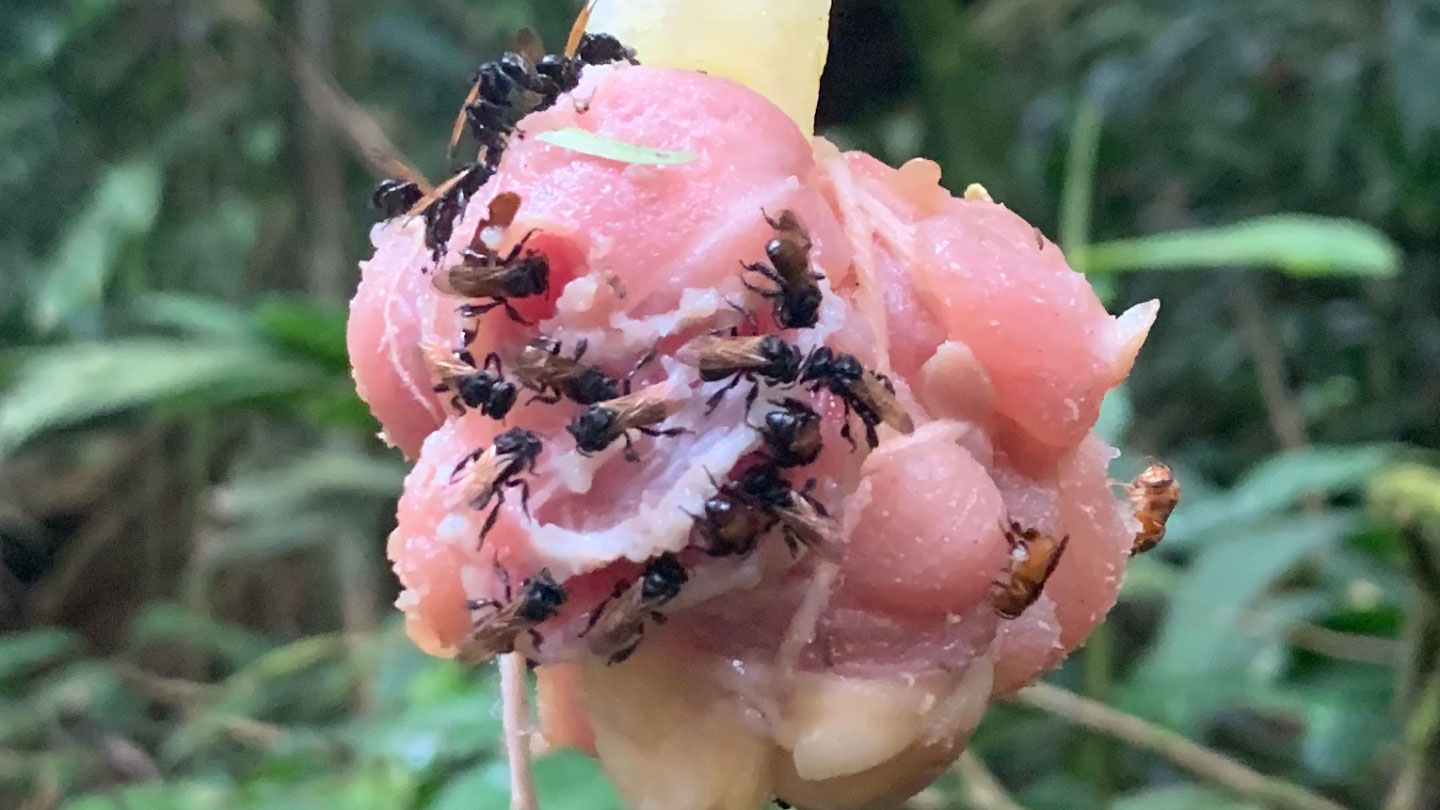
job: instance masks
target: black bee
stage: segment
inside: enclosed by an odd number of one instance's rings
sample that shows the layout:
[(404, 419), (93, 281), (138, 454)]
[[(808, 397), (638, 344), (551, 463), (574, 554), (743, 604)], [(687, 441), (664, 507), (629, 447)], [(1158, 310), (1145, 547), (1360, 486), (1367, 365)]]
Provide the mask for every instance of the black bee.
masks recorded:
[(451, 476), (451, 483), (461, 483), (465, 497), (472, 508), (479, 510), (485, 509), (492, 501), (496, 503), (484, 522), (480, 535), (481, 543), (497, 521), (506, 489), (520, 487), (522, 507), (528, 516), (529, 482), (520, 477), (524, 472), (534, 473), (538, 457), (544, 448), (537, 434), (520, 428), (514, 428), (498, 435), (489, 449), (476, 449), (457, 465)]
[(425, 196), (416, 183), (394, 179), (385, 179), (378, 184), (371, 197), (371, 205), (380, 212), (382, 219), (389, 220), (407, 212), (417, 204)]
[[(467, 408), (478, 410), (484, 415), (497, 419), (504, 419), (516, 402), (518, 391), (515, 385), (505, 380), (499, 356), (493, 352), (487, 355), (482, 366), (477, 367), (469, 350), (450, 350), (435, 342), (426, 342), (422, 348), (436, 381), (434, 389), (437, 393), (452, 392), (451, 404), (458, 415), (463, 415)], [(492, 366), (495, 373), (489, 373)]]
[(771, 264), (757, 263), (743, 265), (747, 271), (756, 273), (776, 284), (773, 288), (755, 286), (746, 281), (744, 286), (765, 298), (773, 300), (773, 315), (778, 325), (785, 329), (814, 327), (818, 321), (822, 293), (817, 281), (825, 277), (821, 274), (812, 271), (809, 260), (812, 244), (808, 233), (794, 212), (788, 209), (782, 212), (778, 220), (764, 215), (766, 221), (775, 231), (775, 237), (767, 243), (765, 250)]
[(779, 409), (767, 412), (761, 425), (756, 427), (766, 444), (771, 461), (778, 467), (796, 467), (811, 464), (818, 458), (823, 448), (820, 416), (813, 408), (803, 401), (788, 397), (778, 401), (771, 401)]
[(654, 427), (672, 415), (683, 402), (660, 395), (658, 385), (634, 393), (590, 405), (575, 416), (567, 426), (567, 431), (574, 437), (577, 448), (582, 455), (589, 455), (603, 451), (616, 440), (623, 438), (625, 444), (624, 457), (629, 461), (636, 462), (640, 459), (633, 446), (631, 431), (636, 431), (654, 437), (675, 436), (690, 432), (684, 428), (661, 429)]
[(895, 398), (893, 385), (887, 377), (866, 370), (852, 354), (837, 354), (827, 347), (822, 346), (812, 351), (803, 364), (800, 379), (801, 383), (812, 383), (811, 392), (824, 389), (839, 398), (845, 407), (846, 420), (840, 434), (855, 448), (855, 442), (851, 435), (848, 417), (852, 412), (860, 417), (865, 429), (867, 442), (871, 449), (879, 445), (875, 427), (883, 423), (904, 434), (913, 433), (914, 423)]
[(760, 380), (772, 385), (794, 384), (799, 377), (803, 358), (799, 349), (774, 335), (754, 336), (733, 336), (706, 335), (691, 341), (682, 354), (682, 359), (699, 369), (702, 381), (710, 382), (733, 378), (729, 384), (707, 398), (708, 410), (713, 411), (727, 393), (743, 381), (749, 381), (752, 386), (746, 398), (747, 409), (758, 396)]
[(703, 515), (693, 515), (696, 528), (703, 542), (699, 545), (711, 556), (718, 557), (747, 554), (754, 549), (760, 538), (778, 522), (779, 518), (769, 509), (761, 507), (732, 485), (722, 485), (712, 479), (717, 492), (703, 504)]
[(689, 579), (687, 571), (675, 556), (667, 552), (649, 560), (638, 579), (629, 583), (618, 583), (611, 596), (601, 603), (591, 615), (587, 627), (581, 634), (587, 638), (591, 653), (606, 658), (608, 664), (618, 664), (631, 656), (642, 640), (648, 621), (663, 623), (666, 617), (658, 610), (676, 597)]
[(527, 578), (522, 582), (518, 596), (512, 597), (510, 578), (502, 567), (497, 571), (504, 587), (504, 600), (472, 600), (466, 604), (471, 612), (488, 609), (492, 611), (474, 623), (468, 636), (459, 646), (459, 660), (468, 665), (483, 664), (496, 656), (514, 651), (515, 638), (522, 632), (529, 632), (537, 649), (543, 640), (535, 627), (555, 616), (568, 598), (566, 590), (554, 580), (548, 569), (542, 569), (534, 578)]
[(581, 362), (589, 343), (583, 339), (576, 342), (572, 357), (562, 356), (560, 342), (549, 338), (541, 337), (530, 342), (521, 352), (514, 365), (514, 377), (526, 388), (536, 392), (535, 400), (553, 404), (564, 398), (582, 405), (590, 405), (619, 398), (622, 394), (621, 385), (598, 366)]
[(425, 223), (425, 243), (437, 261), (447, 248), (452, 235), (455, 221), (463, 214), (466, 203), (494, 173), (493, 168), (480, 164), (469, 164), (418, 203)]
[(634, 65), (639, 64), (636, 58), (637, 54), (635, 50), (626, 46), (613, 36), (605, 33), (595, 34), (582, 34), (574, 54), (574, 59), (582, 65), (601, 65), (624, 61)]
[(490, 298), (488, 303), (463, 305), (459, 310), (466, 318), (476, 318), (497, 307), (502, 307), (511, 319), (522, 324), (529, 324), (510, 303), (510, 299), (521, 298), (548, 293), (550, 265), (544, 254), (524, 249), (533, 231), (519, 241), (506, 256), (501, 257), (486, 248), (479, 250), (468, 248), (462, 252), (462, 264), (434, 276), (434, 286), (443, 294), (467, 298)]
[(825, 524), (829, 517), (827, 509), (810, 495), (815, 483), (813, 479), (797, 492), (772, 463), (752, 467), (744, 472), (738, 482), (727, 484), (721, 488), (721, 493), (774, 516), (779, 524), (784, 538), (792, 552), (798, 553), (801, 548), (812, 548), (823, 544), (830, 536)]

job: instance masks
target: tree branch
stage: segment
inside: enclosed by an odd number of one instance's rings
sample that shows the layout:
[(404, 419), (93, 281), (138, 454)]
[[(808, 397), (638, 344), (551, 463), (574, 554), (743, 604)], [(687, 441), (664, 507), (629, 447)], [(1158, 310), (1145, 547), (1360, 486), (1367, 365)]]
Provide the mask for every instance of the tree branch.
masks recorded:
[(963, 791), (962, 802), (971, 810), (1027, 810), (1010, 796), (1004, 787), (973, 750), (966, 750), (960, 756), (955, 765), (955, 771), (962, 781)]
[(1113, 708), (1046, 683), (1037, 683), (1020, 691), (1015, 698), (1025, 705), (1048, 712), (1092, 731), (1113, 737), (1135, 747), (1160, 755), (1196, 775), (1214, 782), (1242, 796), (1282, 810), (1346, 810), (1343, 806), (1301, 786), (1276, 777), (1266, 776), (1220, 753), (1205, 747), (1179, 734)]

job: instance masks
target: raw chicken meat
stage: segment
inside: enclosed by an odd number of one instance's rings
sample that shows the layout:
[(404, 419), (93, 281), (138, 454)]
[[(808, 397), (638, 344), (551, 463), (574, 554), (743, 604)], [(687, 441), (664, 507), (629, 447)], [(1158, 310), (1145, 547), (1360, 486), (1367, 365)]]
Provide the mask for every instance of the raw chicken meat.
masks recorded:
[[(977, 194), (959, 200), (941, 189), (936, 165), (916, 160), (898, 169), (806, 136), (780, 108), (738, 83), (694, 71), (627, 65), (587, 69), (576, 92), (522, 121), (493, 177), (473, 195), (438, 261), (424, 245), (422, 220), (403, 216), (377, 226), (351, 314), (349, 342), (357, 387), (393, 443), (414, 460), (389, 543), (410, 635), (428, 652), (478, 661), (512, 647), (538, 663), (539, 718), (548, 741), (596, 752), (636, 810), (746, 810), (777, 796), (804, 808), (886, 808), (925, 786), (963, 747), (990, 698), (1022, 687), (1077, 647), (1112, 606), (1136, 527), (1113, 493), (1105, 468), (1115, 453), (1091, 433), (1103, 395), (1126, 376), (1159, 307), (1152, 302), (1112, 318), (1054, 245), (1013, 212)], [(579, 403), (534, 401), (524, 390), (502, 423), (471, 408), (458, 415), (426, 358), (460, 345), (468, 328), (470, 360), (494, 353), (509, 380), (525, 347), (543, 335), (562, 359), (582, 354), (615, 387), (623, 380), (664, 411), (645, 425), (685, 432), (661, 437), (631, 431), (590, 455), (577, 449)], [(549, 262), (548, 293), (511, 299), (520, 322), (498, 308), (471, 320), (432, 283), (478, 244), (502, 256), (523, 242)], [(782, 329), (763, 290), (776, 285), (741, 266), (774, 262), (766, 250), (782, 212), (792, 212), (809, 236), (808, 262), (822, 296), (814, 327)], [(703, 381), (692, 348), (711, 334), (742, 341), (777, 335), (802, 363), (782, 374), (741, 382), (710, 411), (706, 403), (727, 381)], [(812, 463), (779, 469), (758, 428), (789, 397), (815, 410), (824, 447)], [(872, 449), (854, 401), (795, 379), (818, 369), (817, 348), (854, 355), (882, 408)], [(581, 153), (538, 137), (570, 128), (691, 158), (669, 165), (641, 165)], [(700, 528), (716, 498), (760, 521), (756, 537), (725, 550)], [(506, 443), (529, 430), (543, 445), (532, 470), (507, 468)], [(476, 234), (493, 198), (519, 195), (515, 221), (498, 233)], [(1034, 567), (1045, 569), (1012, 620), (999, 607), (998, 588), (1023, 586)], [(781, 488), (782, 505), (745, 498), (761, 481)]]

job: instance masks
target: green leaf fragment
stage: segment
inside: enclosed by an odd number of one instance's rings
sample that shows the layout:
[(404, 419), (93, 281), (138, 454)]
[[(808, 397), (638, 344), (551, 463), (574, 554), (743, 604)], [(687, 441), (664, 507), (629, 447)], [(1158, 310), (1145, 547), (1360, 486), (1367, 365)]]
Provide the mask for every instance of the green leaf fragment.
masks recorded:
[(1350, 276), (1388, 278), (1397, 274), (1401, 264), (1400, 250), (1386, 236), (1370, 226), (1355, 221), (1304, 215), (1279, 215), (1256, 218), (1221, 227), (1188, 230), (1093, 245), (1073, 255), (1076, 268), (1093, 276), (1142, 270), (1236, 267), (1272, 267), (1298, 277)]
[(692, 162), (697, 159), (695, 155), (684, 152), (659, 150), (624, 141), (611, 138), (578, 128), (567, 128), (544, 132), (535, 137), (539, 141), (588, 155), (624, 163), (643, 165), (674, 165)]

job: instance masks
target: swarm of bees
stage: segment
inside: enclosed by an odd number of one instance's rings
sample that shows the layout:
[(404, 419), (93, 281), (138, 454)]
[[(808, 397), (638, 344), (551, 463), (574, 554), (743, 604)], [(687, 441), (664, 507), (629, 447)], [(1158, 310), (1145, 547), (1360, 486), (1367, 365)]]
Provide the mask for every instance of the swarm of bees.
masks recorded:
[[(687, 402), (667, 384), (635, 385), (635, 376), (657, 353), (649, 352), (627, 374), (585, 359), (589, 345), (583, 338), (567, 348), (555, 337), (534, 334), (515, 355), (471, 353), (482, 318), (498, 308), (514, 323), (529, 327), (522, 302), (551, 293), (551, 264), (527, 232), (505, 241), (523, 201), (514, 191), (495, 194), (453, 266), (437, 267), (468, 204), (499, 171), (505, 151), (526, 115), (552, 107), (579, 85), (584, 67), (636, 61), (636, 53), (610, 35), (585, 33), (587, 5), (561, 54), (547, 54), (534, 35), (523, 34), (519, 47), (479, 66), (451, 131), (451, 157), (467, 134), (478, 151), (433, 190), (413, 170), (379, 183), (370, 201), (384, 218), (421, 217), (425, 244), (437, 266), (430, 282), (440, 294), (456, 298), (464, 325), (458, 347), (427, 341), (421, 348), (437, 394), (446, 397), (453, 413), (505, 420), (513, 413), (523, 389), (529, 395), (525, 405), (576, 406), (565, 428), (578, 454), (593, 455), (623, 444), (622, 459), (640, 461), (639, 437), (673, 438), (691, 431), (667, 423)], [(693, 520), (692, 547), (697, 554), (728, 556), (748, 554), (773, 531), (794, 554), (824, 545), (832, 529), (828, 512), (814, 495), (815, 480), (797, 486), (786, 476), (816, 462), (824, 450), (823, 420), (813, 404), (794, 394), (768, 399), (758, 422), (749, 425), (761, 439), (758, 457), (724, 480), (713, 480), (714, 490)], [(754, 328), (700, 336), (684, 347), (681, 360), (697, 368), (701, 384), (720, 383), (704, 400), (711, 414), (736, 387), (749, 384), (744, 400), (747, 419), (764, 389), (803, 389), (837, 398), (846, 412), (839, 433), (855, 449), (850, 417), (860, 418), (869, 447), (876, 447), (880, 423), (908, 433), (914, 427), (885, 375), (865, 369), (855, 357), (822, 346), (808, 351), (777, 334), (764, 334), (748, 311), (737, 306)], [(812, 240), (798, 213), (759, 211), (771, 233), (764, 246), (765, 261), (741, 264), (738, 284), (754, 295), (779, 330), (813, 329), (820, 321), (823, 275), (811, 267)], [(614, 664), (627, 659), (690, 578), (682, 556), (667, 552), (649, 560), (635, 579), (617, 584), (613, 593), (590, 613), (583, 634), (591, 651)], [(546, 444), (535, 432), (515, 426), (459, 460), (450, 483), (469, 508), (487, 512), (478, 534), (481, 546), (495, 526), (508, 492), (519, 489), (521, 510), (528, 516), (531, 480)], [(504, 597), (468, 603), (475, 621), (459, 655), (472, 664), (515, 649), (516, 640), (527, 633), (537, 649), (543, 640), (538, 627), (556, 616), (568, 597), (564, 587), (544, 568), (511, 589), (509, 574), (497, 566)]]

